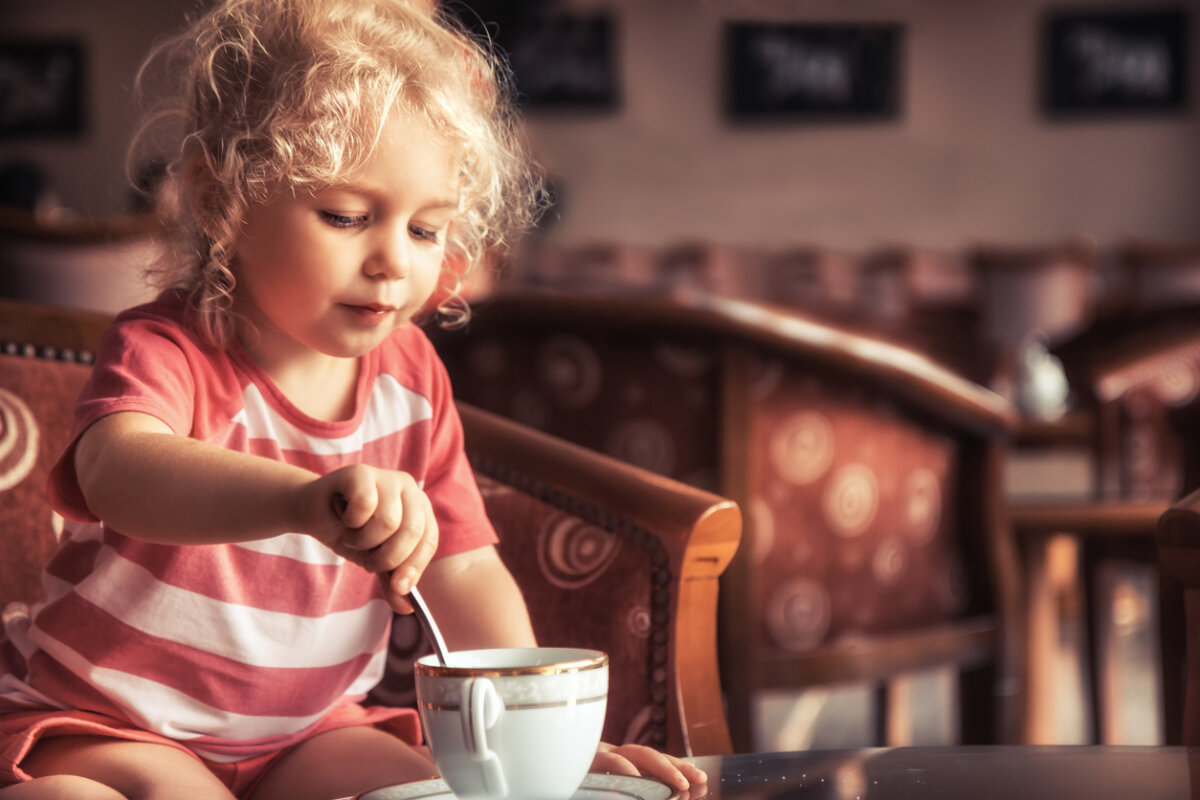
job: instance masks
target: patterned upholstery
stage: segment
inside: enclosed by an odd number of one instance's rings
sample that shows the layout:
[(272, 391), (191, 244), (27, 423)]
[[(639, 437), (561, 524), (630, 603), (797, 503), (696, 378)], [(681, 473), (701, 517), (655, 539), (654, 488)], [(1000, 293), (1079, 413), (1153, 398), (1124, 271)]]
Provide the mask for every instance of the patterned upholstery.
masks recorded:
[(0, 529), (8, 540), (0, 564), (0, 610), (11, 600), (31, 601), (41, 597), (39, 570), (56, 547), (55, 530), (60, 523), (45, 497), (45, 485), (50, 468), (65, 444), (74, 400), (88, 375), (88, 354), (48, 349), (40, 351), (7, 341), (0, 356)]
[[(746, 513), (744, 545), (723, 583), (723, 675), (735, 693), (762, 685), (756, 667), (892, 634), (963, 622), (973, 615), (1013, 612), (1015, 587), (998, 573), (993, 553), (1006, 550), (988, 516), (1001, 479), (988, 455), (1013, 420), (1005, 402), (906, 351), (737, 301), (714, 306), (714, 298), (587, 297), (576, 295), (516, 292), (479, 302), (467, 332), (449, 332), (436, 339), (459, 398), (553, 434), (739, 501)], [(950, 402), (932, 400), (936, 380), (962, 388), (980, 408), (956, 417)], [(739, 750), (750, 748), (747, 713), (731, 695), (729, 712)], [(853, 363), (873, 347), (893, 361), (871, 377)], [(882, 661), (863, 676), (884, 679)]]

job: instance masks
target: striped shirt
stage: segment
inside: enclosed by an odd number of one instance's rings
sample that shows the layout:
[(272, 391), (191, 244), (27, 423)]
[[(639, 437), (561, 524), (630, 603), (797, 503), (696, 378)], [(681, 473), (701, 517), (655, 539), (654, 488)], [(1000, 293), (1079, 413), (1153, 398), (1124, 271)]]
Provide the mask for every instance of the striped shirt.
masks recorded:
[[(27, 615), (8, 615), (6, 633), (20, 655), (15, 670), (0, 676), (0, 712), (38, 708), (67, 708), (100, 712), (181, 741), (214, 760), (235, 760), (280, 749), (304, 738), (304, 732), (340, 703), (358, 702), (383, 674), (391, 614), (373, 575), (345, 561), (310, 536), (290, 532), (267, 540), (217, 545), (164, 545), (126, 537), (90, 514), (80, 494), (69, 449), (50, 476), (50, 494), (66, 521), (61, 546), (43, 575), (47, 598)], [(440, 525), (439, 557), (495, 542), (462, 447), (462, 435), (444, 368), (423, 332), (408, 324), (362, 360), (354, 417), (333, 423), (308, 417), (285, 398), (239, 345), (220, 353), (200, 343), (183, 324), (183, 301), (169, 293), (157, 301), (122, 314), (102, 340), (95, 369), (77, 404), (72, 440), (98, 418), (121, 410), (152, 414), (177, 433), (234, 450), (278, 459), (322, 474), (352, 462), (409, 471), (430, 496)]]

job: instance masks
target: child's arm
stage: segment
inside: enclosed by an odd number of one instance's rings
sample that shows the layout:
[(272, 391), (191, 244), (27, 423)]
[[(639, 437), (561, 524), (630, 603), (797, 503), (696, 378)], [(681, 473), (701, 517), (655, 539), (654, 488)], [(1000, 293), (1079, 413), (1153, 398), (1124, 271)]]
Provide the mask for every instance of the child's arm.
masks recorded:
[(440, 558), (429, 565), (420, 582), (421, 591), (428, 603), (450, 650), (478, 649), (500, 647), (534, 647), (536, 643), (525, 602), (511, 574), (503, 563), (494, 547), (487, 546)]
[[(246, 541), (271, 537), (287, 532), (301, 532), (314, 536), (339, 554), (371, 571), (391, 573), (393, 590), (403, 595), (421, 574), (436, 550), (439, 535), (430, 503), (413, 478), (405, 473), (355, 464), (322, 476), (275, 460), (232, 451), (174, 434), (162, 421), (143, 413), (125, 412), (103, 417), (80, 436), (73, 456), (78, 482), (89, 510), (124, 535), (156, 542), (190, 544)], [(333, 498), (339, 494), (347, 500), (341, 517), (333, 511)]]

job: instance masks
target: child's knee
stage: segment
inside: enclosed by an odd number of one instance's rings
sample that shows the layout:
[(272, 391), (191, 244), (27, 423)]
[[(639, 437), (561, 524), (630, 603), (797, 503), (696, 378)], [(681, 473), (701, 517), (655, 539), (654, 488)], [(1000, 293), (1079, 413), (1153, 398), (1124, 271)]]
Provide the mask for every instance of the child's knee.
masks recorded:
[(0, 800), (127, 800), (123, 794), (103, 784), (85, 777), (73, 775), (50, 775), (0, 789)]

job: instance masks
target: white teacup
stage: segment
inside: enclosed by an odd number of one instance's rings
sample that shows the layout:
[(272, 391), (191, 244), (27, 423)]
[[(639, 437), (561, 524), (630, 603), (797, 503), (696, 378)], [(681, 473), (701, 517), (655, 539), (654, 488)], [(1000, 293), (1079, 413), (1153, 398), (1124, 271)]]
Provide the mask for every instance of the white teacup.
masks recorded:
[(583, 782), (599, 745), (606, 710), (608, 689), (608, 655), (594, 650), (555, 648), (513, 648), (451, 652), (449, 665), (443, 666), (433, 654), (417, 660), (415, 667), (417, 699), (429, 746), (443, 779), (459, 800), (568, 800)]

